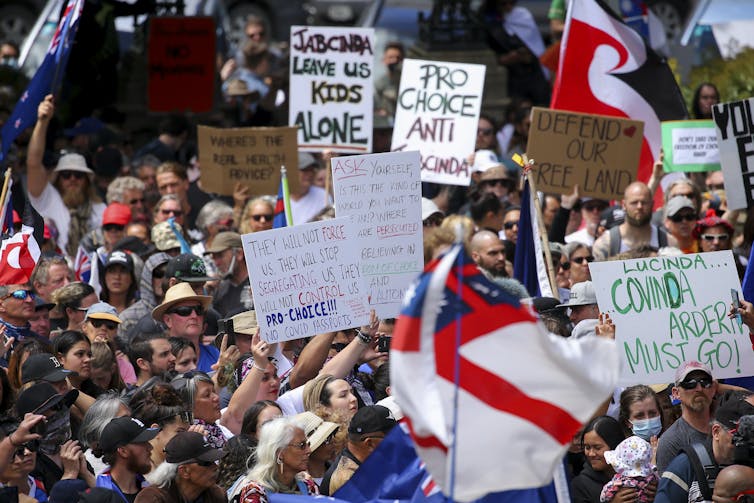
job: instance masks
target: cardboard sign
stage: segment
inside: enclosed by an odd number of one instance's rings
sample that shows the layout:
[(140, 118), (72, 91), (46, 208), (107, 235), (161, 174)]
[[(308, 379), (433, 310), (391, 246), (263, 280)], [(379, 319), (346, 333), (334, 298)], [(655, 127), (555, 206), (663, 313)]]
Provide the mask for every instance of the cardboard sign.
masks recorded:
[(148, 109), (153, 112), (192, 111), (196, 113), (209, 112), (213, 107), (214, 88), (216, 73), (216, 53), (215, 49), (216, 37), (214, 20), (209, 17), (151, 17), (149, 24), (148, 61)]
[(350, 216), (356, 225), (358, 237), (356, 244), (362, 274), (368, 287), (368, 295), (370, 306), (375, 309), (380, 318), (394, 318), (400, 314), (405, 292), (411, 283), (423, 269), (423, 226), (421, 216), (421, 202), (420, 157), (418, 151), (375, 154), (346, 157), (336, 157), (331, 160), (337, 216)]
[(692, 121), (667, 121), (661, 123), (662, 139), (662, 146), (664, 153), (664, 171), (669, 172), (698, 172), (720, 170), (720, 158), (714, 122), (710, 120), (694, 120)]
[(295, 191), (298, 186), (298, 155), (296, 141), (296, 129), (291, 127), (271, 128), (215, 128), (204, 126), (198, 126), (199, 159), (201, 168), (201, 181), (203, 190), (223, 195), (233, 195), (234, 186), (239, 182), (247, 183), (251, 196), (277, 194), (280, 180), (280, 166), (286, 166), (290, 190)]
[(533, 107), (527, 149), (528, 157), (536, 162), (535, 176), (538, 190), (569, 195), (576, 183), (581, 195), (604, 199), (622, 199), (625, 188), (636, 179), (643, 138), (643, 122), (612, 117), (577, 113)]
[(391, 150), (396, 151), (418, 150), (421, 154), (421, 181), (467, 186), (470, 182), (471, 167), (467, 161), (468, 156), (474, 152), (486, 67), (481, 65), (407, 59), (403, 61), (399, 94), (397, 103)]
[(355, 227), (349, 218), (337, 218), (331, 220), (316, 222), (242, 235), (242, 241), (261, 337), (270, 344), (365, 325), (369, 318), (369, 308), (364, 284), (354, 243), (357, 238)]
[(754, 107), (754, 98), (734, 102), (714, 105), (712, 110), (716, 129), (728, 208), (732, 210), (748, 208), (754, 203), (754, 183), (752, 179), (754, 175), (754, 115), (752, 111)]
[(696, 360), (709, 365), (715, 378), (741, 377), (754, 375), (754, 353), (747, 326), (739, 327), (736, 319), (729, 319), (727, 315), (731, 304), (731, 289), (735, 289), (743, 299), (733, 256), (730, 250), (670, 257), (660, 257), (622, 261), (594, 262), (589, 264), (600, 311), (609, 313), (616, 327), (616, 339), (622, 359), (620, 385), (668, 383), (673, 381), (675, 370), (685, 361)]
[(369, 153), (372, 149), (373, 86), (374, 30), (370, 28), (292, 26), (291, 31), (289, 124), (299, 126), (298, 142), (303, 151), (331, 150), (336, 152), (357, 153)]

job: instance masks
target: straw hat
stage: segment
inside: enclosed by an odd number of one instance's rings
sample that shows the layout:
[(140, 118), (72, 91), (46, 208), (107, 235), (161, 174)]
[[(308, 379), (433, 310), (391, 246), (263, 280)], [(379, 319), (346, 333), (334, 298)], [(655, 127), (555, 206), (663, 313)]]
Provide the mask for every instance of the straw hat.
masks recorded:
[(312, 412), (306, 411), (295, 416), (296, 421), (302, 425), (310, 445), (311, 453), (324, 443), (331, 434), (338, 430), (339, 425), (335, 423), (325, 421), (321, 418)]
[(233, 324), (233, 328), (235, 332), (247, 335), (255, 335), (256, 331), (259, 326), (255, 310), (252, 310), (244, 312), (232, 316)]
[(206, 311), (211, 303), (213, 297), (202, 295), (196, 295), (189, 283), (183, 282), (170, 287), (167, 291), (163, 303), (154, 308), (152, 312), (153, 319), (157, 321), (162, 322), (165, 312), (178, 303), (185, 301), (198, 301)]

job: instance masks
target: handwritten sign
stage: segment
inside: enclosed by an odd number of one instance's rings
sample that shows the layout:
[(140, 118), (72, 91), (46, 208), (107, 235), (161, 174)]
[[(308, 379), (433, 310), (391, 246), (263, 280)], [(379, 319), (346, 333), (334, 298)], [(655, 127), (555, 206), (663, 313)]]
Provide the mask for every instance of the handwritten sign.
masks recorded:
[(291, 26), (290, 90), (289, 124), (299, 126), (298, 143), (303, 150), (310, 151), (328, 150), (351, 153), (366, 153), (372, 150), (373, 87), (372, 75), (374, 38), (374, 32), (372, 28)]
[(356, 228), (348, 217), (329, 220), (242, 235), (242, 243), (250, 278), (255, 308), (262, 338), (271, 343), (301, 338), (367, 324), (369, 313), (366, 292), (354, 243), (357, 238)]
[(727, 201), (728, 209), (740, 209), (747, 208), (754, 203), (754, 184), (751, 180), (754, 176), (754, 112), (754, 98), (722, 104), (713, 105), (713, 118), (715, 123)]
[(730, 250), (670, 257), (660, 257), (622, 261), (596, 262), (589, 264), (600, 311), (609, 313), (616, 326), (616, 339), (623, 359), (620, 385), (673, 382), (675, 370), (685, 361), (696, 360), (709, 365), (715, 378), (741, 377), (754, 375), (754, 353), (746, 326), (740, 328), (736, 320), (727, 317), (731, 301), (731, 289), (737, 290), (742, 298), (733, 256)]
[(466, 158), (474, 152), (486, 68), (482, 65), (405, 59), (403, 63), (391, 150), (395, 151), (418, 150), (421, 154), (421, 181), (469, 186), (471, 170)]
[(360, 268), (368, 287), (368, 296), (370, 304), (381, 318), (393, 318), (399, 315), (406, 289), (423, 269), (423, 228), (421, 216), (421, 202), (420, 157), (417, 151), (365, 155), (335, 158), (331, 161), (337, 216), (350, 216), (357, 226), (358, 240), (356, 246), (360, 260)]
[(296, 128), (287, 127), (275, 128), (215, 128), (204, 126), (197, 126), (202, 187), (206, 191), (224, 195), (232, 195), (234, 186), (239, 182), (247, 184), (250, 195), (277, 194), (280, 177), (280, 167), (284, 165), (288, 171), (289, 186), (295, 191), (298, 186), (298, 155), (296, 141)]
[(196, 113), (209, 112), (213, 107), (213, 100), (216, 71), (215, 48), (216, 36), (214, 20), (209, 17), (151, 17), (149, 24), (148, 63), (148, 110), (155, 112), (192, 111)]
[(695, 120), (693, 121), (670, 121), (662, 122), (661, 126), (664, 157), (664, 171), (669, 172), (698, 172), (720, 170), (720, 158), (714, 122), (710, 120)]
[(538, 169), (534, 170), (538, 190), (563, 194), (571, 194), (576, 183), (582, 195), (603, 199), (622, 199), (625, 188), (636, 179), (643, 138), (643, 122), (604, 116), (584, 114), (533, 107), (527, 150), (528, 157), (536, 161)]

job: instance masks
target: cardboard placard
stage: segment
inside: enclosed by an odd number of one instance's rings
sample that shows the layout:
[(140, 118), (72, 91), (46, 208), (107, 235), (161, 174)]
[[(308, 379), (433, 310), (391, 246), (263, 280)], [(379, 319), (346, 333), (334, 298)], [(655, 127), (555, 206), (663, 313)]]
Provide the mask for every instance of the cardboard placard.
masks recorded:
[(148, 109), (153, 112), (192, 111), (196, 113), (209, 112), (213, 107), (214, 90), (216, 71), (216, 36), (214, 20), (210, 17), (151, 17), (149, 24), (148, 65)]
[(613, 117), (577, 113), (533, 107), (527, 149), (528, 157), (536, 162), (535, 176), (538, 190), (548, 193), (570, 194), (575, 184), (579, 185), (580, 195), (609, 200), (622, 199), (625, 188), (636, 179), (643, 140), (644, 122)]
[(422, 181), (465, 186), (470, 184), (471, 167), (466, 160), (474, 151), (486, 68), (482, 65), (406, 59), (403, 64), (392, 139), (391, 150), (398, 151), (418, 150), (421, 154), (422, 163), (421, 176)]
[(414, 151), (333, 158), (331, 162), (337, 215), (351, 217), (356, 225), (358, 237), (356, 246), (360, 262), (361, 271), (367, 285), (370, 306), (375, 309), (380, 318), (394, 318), (400, 314), (405, 292), (416, 277), (423, 269), (423, 226), (421, 216), (421, 203), (420, 154)]
[(331, 220), (316, 222), (242, 235), (242, 241), (261, 337), (270, 344), (365, 325), (369, 318), (369, 308), (364, 284), (354, 243), (357, 238), (355, 227), (349, 218), (337, 218)]
[(745, 100), (713, 105), (712, 111), (716, 129), (728, 208), (729, 210), (749, 208), (754, 202), (754, 137), (754, 97)]
[(710, 120), (693, 120), (691, 121), (667, 121), (661, 123), (662, 139), (662, 146), (664, 154), (664, 171), (669, 172), (699, 172), (720, 170), (720, 158), (714, 122)]
[(327, 150), (349, 153), (367, 153), (372, 151), (373, 90), (374, 30), (370, 28), (291, 26), (290, 87), (289, 124), (299, 127), (298, 143), (302, 150), (316, 152)]
[(668, 257), (659, 257), (621, 261), (595, 262), (589, 264), (600, 311), (609, 313), (616, 327), (616, 339), (622, 359), (620, 385), (647, 384), (673, 382), (675, 370), (685, 361), (696, 360), (709, 365), (715, 378), (741, 377), (754, 375), (754, 356), (747, 326), (739, 327), (736, 319), (729, 319), (727, 315), (731, 304), (731, 289), (735, 289), (742, 298), (734, 257), (730, 250)]
[(235, 184), (239, 182), (246, 183), (252, 196), (277, 194), (280, 181), (280, 167), (285, 165), (290, 188), (292, 192), (298, 189), (298, 155), (296, 141), (296, 128), (289, 127), (271, 128), (215, 128), (201, 125), (197, 127), (199, 156), (201, 171), (201, 181), (203, 190), (223, 195), (232, 195)]

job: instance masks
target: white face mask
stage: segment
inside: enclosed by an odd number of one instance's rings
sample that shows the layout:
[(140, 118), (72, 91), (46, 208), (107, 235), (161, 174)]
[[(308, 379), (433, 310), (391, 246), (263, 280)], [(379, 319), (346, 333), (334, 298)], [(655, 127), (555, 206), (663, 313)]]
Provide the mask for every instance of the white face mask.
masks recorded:
[(632, 421), (632, 430), (635, 435), (640, 437), (648, 442), (652, 436), (657, 436), (662, 429), (661, 415), (652, 418)]

